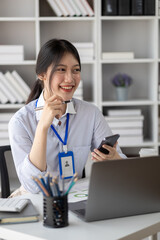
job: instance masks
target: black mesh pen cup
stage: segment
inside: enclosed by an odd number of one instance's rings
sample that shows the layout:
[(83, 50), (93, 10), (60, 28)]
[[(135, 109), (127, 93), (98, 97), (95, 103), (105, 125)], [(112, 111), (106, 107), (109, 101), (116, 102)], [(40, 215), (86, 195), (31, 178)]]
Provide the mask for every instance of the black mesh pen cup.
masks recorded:
[(63, 196), (49, 197), (43, 197), (43, 225), (46, 226), (50, 227), (57, 228), (68, 226), (68, 195), (61, 195)]

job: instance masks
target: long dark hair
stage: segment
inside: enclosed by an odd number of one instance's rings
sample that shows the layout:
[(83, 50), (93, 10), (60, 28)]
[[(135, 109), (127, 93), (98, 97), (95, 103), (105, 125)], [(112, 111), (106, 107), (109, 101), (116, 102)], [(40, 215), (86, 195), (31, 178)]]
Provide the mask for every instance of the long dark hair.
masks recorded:
[[(52, 63), (53, 67), (53, 68), (50, 75), (49, 82), (49, 87), (51, 84), (51, 80), (56, 68), (56, 66), (61, 60), (65, 53), (71, 53), (77, 60), (80, 66), (80, 70), (81, 68), (81, 64), (79, 55), (77, 50), (69, 41), (62, 39), (52, 39), (48, 41), (42, 46), (38, 55), (36, 66), (36, 74), (39, 75), (46, 72), (48, 68)], [(38, 79), (37, 80), (34, 84), (30, 94), (26, 102), (26, 104), (32, 101), (33, 100), (37, 99), (40, 95), (43, 89), (43, 81), (42, 81)]]

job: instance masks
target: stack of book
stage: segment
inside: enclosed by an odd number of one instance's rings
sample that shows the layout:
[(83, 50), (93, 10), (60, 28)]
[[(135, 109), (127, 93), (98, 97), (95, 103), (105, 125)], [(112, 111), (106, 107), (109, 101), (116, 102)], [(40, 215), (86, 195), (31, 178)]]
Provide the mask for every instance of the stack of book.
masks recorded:
[(118, 141), (119, 145), (125, 145), (125, 146), (138, 144), (143, 143), (143, 123), (144, 117), (141, 112), (141, 109), (121, 109), (119, 110), (108, 110), (108, 116), (105, 117), (105, 118), (113, 133), (114, 134), (120, 134), (120, 137)]
[(124, 15), (155, 15), (155, 0), (102, 0), (102, 15)]
[(81, 80), (77, 89), (74, 94), (74, 98), (78, 98), (77, 99), (83, 100), (83, 84), (82, 80)]
[(14, 104), (15, 103), (22, 103), (26, 102), (27, 99), (29, 94), (30, 94), (30, 89), (28, 86), (18, 73), (15, 70), (11, 72), (7, 71), (4, 75), (1, 71), (0, 74), (0, 102), (1, 104), (10, 103)]
[(61, 17), (68, 17), (85, 16), (94, 16), (94, 12), (90, 5), (89, 4), (87, 0), (47, 0), (47, 1), (54, 12), (56, 16)]
[(0, 45), (0, 62), (6, 63), (9, 62), (23, 61), (24, 59), (24, 47), (21, 45)]
[(160, 116), (158, 119), (158, 141), (160, 141)]
[(13, 113), (0, 113), (0, 143), (1, 147), (3, 145), (8, 145), (9, 143), (8, 127), (8, 123), (11, 118), (13, 115)]
[(160, 84), (159, 82), (158, 89), (158, 99), (160, 102)]
[(132, 52), (103, 52), (102, 54), (102, 58), (103, 60), (118, 59), (116, 60), (120, 59), (124, 59), (128, 60), (130, 59), (134, 59), (134, 53)]
[(93, 42), (73, 42), (72, 44), (75, 46), (78, 51), (79, 54), (82, 61), (90, 61), (94, 59), (94, 46)]

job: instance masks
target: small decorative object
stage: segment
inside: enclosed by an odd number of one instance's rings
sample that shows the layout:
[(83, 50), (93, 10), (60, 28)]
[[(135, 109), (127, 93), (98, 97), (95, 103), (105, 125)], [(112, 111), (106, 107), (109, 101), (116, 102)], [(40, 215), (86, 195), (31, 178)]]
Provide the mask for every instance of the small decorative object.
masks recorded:
[(132, 78), (126, 74), (122, 74), (118, 73), (120, 74), (115, 75), (113, 79), (112, 80), (113, 85), (116, 87), (117, 95), (117, 100), (120, 101), (124, 101), (128, 99), (128, 88), (132, 83)]

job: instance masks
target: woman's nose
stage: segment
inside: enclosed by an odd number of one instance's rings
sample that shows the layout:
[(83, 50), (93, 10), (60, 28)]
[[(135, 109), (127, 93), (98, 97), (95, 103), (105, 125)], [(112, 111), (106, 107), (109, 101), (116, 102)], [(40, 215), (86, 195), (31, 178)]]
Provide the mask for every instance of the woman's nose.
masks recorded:
[(65, 78), (65, 82), (70, 82), (68, 83), (73, 82), (73, 78), (72, 73), (73, 72), (69, 71), (67, 73), (66, 71)]

